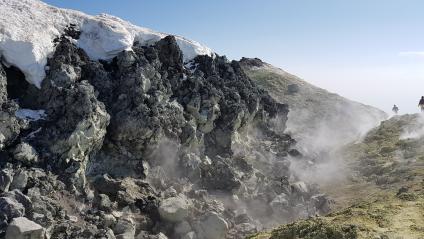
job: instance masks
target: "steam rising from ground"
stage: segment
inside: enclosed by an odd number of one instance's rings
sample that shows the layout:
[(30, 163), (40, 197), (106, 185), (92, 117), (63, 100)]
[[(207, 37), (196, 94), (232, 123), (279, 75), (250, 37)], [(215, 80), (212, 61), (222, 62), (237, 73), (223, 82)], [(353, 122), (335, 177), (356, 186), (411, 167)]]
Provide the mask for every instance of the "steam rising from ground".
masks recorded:
[(412, 125), (408, 125), (408, 126), (404, 128), (402, 134), (401, 133), (400, 138), (401, 140), (412, 139), (418, 139), (424, 136), (424, 115), (422, 114), (417, 115), (417, 116), (415, 120)]
[[(241, 188), (231, 192), (207, 190), (209, 195), (200, 200), (214, 211), (221, 211), (222, 216), (227, 209), (233, 210), (235, 217), (245, 215), (252, 219), (251, 223), (260, 226), (270, 227), (296, 219), (307, 217), (314, 214), (310, 199), (294, 198), (291, 192), (270, 193), (272, 187), (279, 187), (287, 180), (287, 188), (290, 192), (296, 186), (300, 190), (309, 191), (311, 195), (319, 195), (319, 189), (312, 185), (326, 186), (343, 181), (350, 173), (347, 164), (340, 151), (344, 146), (362, 139), (369, 130), (377, 126), (386, 117), (384, 113), (374, 108), (350, 101), (339, 96), (308, 86), (312, 89), (299, 88), (302, 95), (294, 97), (288, 102), (282, 99), (282, 103), (289, 103), (290, 111), (287, 124), (283, 124), (285, 119), (278, 117), (271, 121), (270, 129), (278, 135), (284, 141), (284, 134), (290, 134), (298, 143), (293, 147), (302, 153), (303, 157), (290, 156), (279, 153), (279, 148), (285, 147), (272, 140), (267, 139), (267, 130), (256, 127), (250, 127), (241, 132), (236, 133), (233, 139), (232, 149), (235, 155), (230, 160), (240, 157), (244, 158), (253, 168), (253, 173), (243, 180)], [(151, 156), (149, 172), (146, 179), (165, 197), (182, 193), (188, 195), (194, 191), (202, 190), (198, 183), (199, 177), (187, 179), (188, 174), (196, 174), (200, 165), (210, 165), (212, 160), (205, 156), (199, 156), (200, 148), (190, 152), (171, 140), (163, 140)], [(194, 168), (186, 172), (180, 168), (182, 164)], [(243, 172), (236, 170), (237, 174)]]
[(244, 66), (248, 75), (271, 94), (277, 100), (288, 105), (290, 111), (288, 117), (287, 128), (285, 132), (289, 134), (298, 142), (297, 147), (308, 160), (291, 159), (291, 168), (302, 180), (315, 182), (321, 185), (333, 180), (338, 180), (345, 175), (345, 161), (337, 151), (347, 144), (360, 140), (369, 130), (377, 126), (383, 120), (388, 117), (385, 113), (375, 108), (355, 102), (310, 84), (299, 78), (271, 65), (265, 63), (258, 67), (248, 65)]
[(308, 159), (306, 162), (291, 158), (291, 168), (301, 180), (308, 182), (313, 182), (321, 185), (326, 185), (344, 180), (349, 175), (348, 168), (340, 150), (346, 145), (362, 139), (369, 130), (377, 126), (383, 119), (382, 114), (377, 114), (374, 110), (369, 110), (364, 106), (347, 102), (333, 102), (336, 104), (329, 106), (321, 105), (316, 109), (293, 109), (289, 114), (289, 119), (287, 125), (287, 130), (298, 142), (298, 148)]

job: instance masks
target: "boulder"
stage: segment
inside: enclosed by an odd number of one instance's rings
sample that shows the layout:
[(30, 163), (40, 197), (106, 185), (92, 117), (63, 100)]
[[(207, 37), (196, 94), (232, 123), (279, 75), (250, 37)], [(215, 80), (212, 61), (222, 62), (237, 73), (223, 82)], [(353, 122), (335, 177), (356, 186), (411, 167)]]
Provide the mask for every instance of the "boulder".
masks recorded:
[(21, 143), (17, 145), (14, 150), (13, 153), (14, 158), (19, 161), (26, 165), (33, 165), (33, 164), (38, 162), (38, 154), (36, 150), (30, 145), (26, 143)]
[(173, 197), (168, 198), (162, 201), (159, 206), (159, 213), (162, 219), (172, 222), (179, 222), (181, 221), (188, 216), (191, 205), (191, 203), (184, 195), (180, 194), (179, 196)]
[(134, 239), (135, 237), (135, 233), (136, 229), (134, 220), (132, 218), (128, 217), (122, 217), (120, 218), (119, 218), (113, 230), (115, 235), (116, 235), (116, 239)]
[(287, 90), (289, 94), (294, 94), (299, 92), (299, 86), (296, 84), (292, 84), (288, 85), (288, 86)]
[(0, 197), (0, 221), (3, 220), (10, 220), (17, 217), (23, 217), (25, 213), (25, 209), (23, 205), (13, 198), (5, 197)]
[(19, 189), (19, 190), (23, 190), (26, 186), (28, 182), (28, 177), (27, 172), (23, 170), (20, 170), (14, 174), (13, 179), (13, 180), (10, 186), (10, 190)]
[(241, 187), (241, 183), (235, 169), (228, 163), (226, 159), (218, 157), (217, 159), (212, 162), (212, 164), (203, 166), (201, 172), (201, 176), (202, 184), (206, 189), (215, 190), (231, 191), (236, 190)]
[(311, 201), (313, 202), (316, 209), (319, 214), (323, 215), (331, 211), (331, 205), (332, 201), (324, 194), (318, 194), (311, 197)]
[(6, 235), (5, 239), (44, 239), (44, 228), (38, 224), (24, 217), (18, 217), (13, 219), (13, 220), (8, 226), (6, 231)]
[(5, 193), (4, 192), (2, 196), (8, 198), (15, 200), (19, 203), (23, 205), (26, 214), (31, 213), (32, 209), (32, 202), (30, 198), (17, 189)]
[(113, 204), (112, 203), (108, 196), (104, 194), (99, 194), (99, 200), (98, 204), (99, 209), (104, 210), (102, 211), (110, 212), (112, 209)]

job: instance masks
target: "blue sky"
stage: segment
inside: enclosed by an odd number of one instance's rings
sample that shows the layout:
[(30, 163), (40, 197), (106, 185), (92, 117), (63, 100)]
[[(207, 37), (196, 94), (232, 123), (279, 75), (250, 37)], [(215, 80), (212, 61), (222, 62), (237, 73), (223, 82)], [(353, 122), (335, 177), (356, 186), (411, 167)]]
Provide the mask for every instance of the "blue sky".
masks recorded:
[(417, 102), (424, 93), (424, 11), (424, 1), (418, 0), (296, 0), (215, 0), (211, 1), (201, 0), (89, 0), (45, 0), (45, 2), (55, 6), (80, 10), (90, 14), (109, 13), (130, 21), (134, 24), (173, 34), (181, 35), (198, 41), (210, 47), (218, 53), (232, 59), (238, 59), (242, 57), (257, 57), (296, 75), (316, 85), (349, 98), (390, 111), (393, 104), (397, 104), (403, 113), (410, 112), (417, 112)]

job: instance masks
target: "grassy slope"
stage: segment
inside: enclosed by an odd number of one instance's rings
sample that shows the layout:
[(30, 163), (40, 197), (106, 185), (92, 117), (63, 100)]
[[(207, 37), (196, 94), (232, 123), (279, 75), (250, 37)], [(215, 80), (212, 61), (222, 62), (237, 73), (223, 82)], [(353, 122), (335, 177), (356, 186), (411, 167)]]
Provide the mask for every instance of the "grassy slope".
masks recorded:
[[(350, 145), (344, 151), (345, 157), (350, 160), (350, 166), (357, 174), (352, 176), (350, 182), (326, 190), (337, 202), (345, 208), (324, 217), (318, 217), (292, 223), (271, 231), (252, 236), (251, 239), (288, 239), (292, 238), (319, 239), (367, 238), (420, 239), (424, 238), (424, 139), (399, 139), (403, 132), (409, 128), (422, 128), (418, 115), (406, 115), (404, 116), (396, 117), (384, 122), (378, 127), (370, 132), (362, 142)], [(408, 191), (399, 194), (399, 188), (404, 188)]]

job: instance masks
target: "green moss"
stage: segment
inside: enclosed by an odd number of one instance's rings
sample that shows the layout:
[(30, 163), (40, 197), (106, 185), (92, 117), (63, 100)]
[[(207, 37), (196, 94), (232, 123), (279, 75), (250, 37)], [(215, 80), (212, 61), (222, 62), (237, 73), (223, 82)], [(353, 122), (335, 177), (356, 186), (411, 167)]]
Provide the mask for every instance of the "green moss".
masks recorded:
[(354, 225), (338, 225), (318, 218), (304, 221), (300, 221), (295, 223), (289, 224), (282, 227), (273, 231), (271, 235), (270, 239), (354, 239), (358, 238), (357, 233), (357, 227)]
[(418, 199), (418, 196), (416, 194), (412, 193), (402, 193), (396, 196), (398, 197), (398, 198), (402, 200), (409, 201), (414, 201)]
[[(364, 183), (364, 190), (367, 191), (367, 196), (357, 201), (351, 206), (339, 211), (334, 212), (322, 217), (299, 221), (281, 227), (270, 232), (255, 235), (250, 239), (333, 239), (356, 238), (360, 239), (379, 238), (424, 238), (424, 176), (424, 138), (406, 139), (399, 139), (405, 127), (412, 127), (417, 115), (406, 115), (391, 118), (369, 133), (361, 143), (350, 144), (342, 150), (344, 158), (349, 161), (350, 165), (356, 172), (353, 183)], [(407, 187), (409, 191), (396, 195), (401, 187)]]
[(396, 148), (392, 146), (385, 146), (380, 149), (380, 154), (385, 155), (389, 155), (396, 150)]

